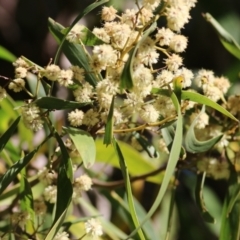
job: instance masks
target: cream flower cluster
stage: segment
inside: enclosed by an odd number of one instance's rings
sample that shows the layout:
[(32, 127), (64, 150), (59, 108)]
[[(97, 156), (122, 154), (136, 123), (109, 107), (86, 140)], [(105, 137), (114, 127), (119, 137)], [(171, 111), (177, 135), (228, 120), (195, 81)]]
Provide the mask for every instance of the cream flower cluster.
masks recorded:
[[(114, 108), (114, 123), (115, 127), (121, 127), (121, 125), (131, 120), (133, 114), (137, 113), (142, 121), (148, 123), (157, 122), (161, 116), (165, 117), (175, 113), (173, 104), (169, 98), (160, 97), (156, 97), (151, 94), (152, 87), (165, 87), (170, 86), (173, 78), (180, 75), (184, 77), (183, 88), (190, 87), (194, 76), (191, 71), (183, 66), (183, 59), (179, 54), (185, 51), (189, 40), (179, 32), (190, 19), (189, 11), (195, 6), (196, 0), (174, 0), (156, 1), (144, 0), (140, 9), (127, 9), (119, 15), (116, 9), (112, 7), (103, 7), (101, 14), (103, 25), (101, 28), (94, 28), (93, 33), (105, 43), (93, 47), (90, 57), (90, 62), (91, 68), (97, 77), (101, 73), (102, 79), (98, 81), (95, 89), (81, 77), (80, 83), (73, 93), (76, 101), (81, 102), (96, 102), (95, 106), (86, 112), (76, 109), (68, 114), (68, 119), (71, 125), (77, 127), (83, 125), (92, 127), (98, 123), (105, 123), (113, 97), (122, 99), (121, 104), (116, 104)], [(131, 51), (139, 41), (141, 41), (132, 64), (133, 69), (132, 74), (133, 88), (126, 90), (119, 87), (121, 76), (124, 66), (130, 55)], [(154, 35), (148, 36), (142, 40), (144, 32), (149, 26), (154, 16), (154, 12), (160, 4), (164, 5), (163, 9), (159, 12), (159, 17), (166, 17), (168, 27), (163, 27), (157, 30)], [(81, 37), (82, 27), (76, 26), (70, 32), (67, 38), (71, 42), (78, 42)], [(166, 66), (160, 70), (154, 69), (154, 65), (158, 63), (160, 56), (163, 58), (163, 64)], [(73, 41), (73, 36), (77, 37)]]

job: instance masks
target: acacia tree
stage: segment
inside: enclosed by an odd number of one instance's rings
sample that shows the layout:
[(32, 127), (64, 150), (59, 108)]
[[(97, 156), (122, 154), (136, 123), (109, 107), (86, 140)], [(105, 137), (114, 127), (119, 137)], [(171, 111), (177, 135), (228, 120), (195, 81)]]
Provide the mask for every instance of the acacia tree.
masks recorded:
[[(0, 88), (1, 107), (0, 111), (2, 124), (0, 142), (1, 157), (5, 171), (0, 180), (0, 199), (6, 203), (2, 216), (1, 238), (9, 239), (148, 239), (172, 238), (172, 232), (178, 232), (171, 222), (176, 221), (175, 210), (176, 190), (181, 185), (180, 174), (186, 170), (197, 176), (195, 187), (195, 200), (204, 221), (214, 222), (214, 218), (205, 205), (203, 197), (203, 188), (206, 177), (228, 180), (229, 187), (225, 200), (221, 222), (220, 239), (238, 239), (239, 231), (238, 138), (239, 95), (226, 97), (230, 84), (226, 77), (218, 77), (210, 70), (203, 69), (194, 72), (185, 66), (181, 54), (187, 48), (188, 40), (181, 32), (190, 19), (190, 10), (196, 5), (196, 0), (143, 0), (141, 4), (137, 1), (134, 9), (125, 9), (121, 14), (112, 6), (103, 6), (101, 12), (102, 27), (96, 27), (91, 30), (77, 23), (81, 18), (100, 5), (105, 4), (108, 0), (102, 0), (89, 5), (83, 12), (79, 14), (70, 27), (65, 28), (49, 18), (49, 29), (59, 45), (56, 56), (43, 68), (23, 56), (13, 62), (15, 69), (15, 79), (4, 77), (6, 84)], [(132, 183), (141, 180), (159, 184), (159, 190), (148, 212), (144, 208), (132, 192)], [(206, 18), (218, 32), (221, 42), (232, 54), (239, 58), (240, 52), (238, 44), (216, 21), (210, 14), (204, 14)], [(89, 199), (94, 194), (105, 196), (112, 210), (112, 218), (103, 217), (96, 205)], [(75, 97), (72, 101), (54, 96), (54, 88), (59, 86), (66, 88)], [(122, 171), (122, 181), (113, 181), (105, 168), (109, 165)], [(25, 91), (29, 98), (23, 101), (15, 101), (7, 94), (7, 90), (16, 92)], [(61, 51), (65, 54), (72, 66), (68, 69), (61, 69), (58, 62)], [(67, 110), (67, 122), (57, 119), (54, 113), (59, 110)], [(157, 216), (161, 216), (163, 211), (167, 212), (158, 232), (154, 226), (158, 223)], [(158, 209), (164, 198), (169, 200), (167, 210)], [(161, 25), (158, 20), (164, 18), (167, 25)], [(41, 133), (42, 143), (35, 139)], [(98, 169), (93, 167), (100, 162)], [(123, 225), (129, 226), (125, 231)], [(116, 222), (113, 218), (121, 218)]]

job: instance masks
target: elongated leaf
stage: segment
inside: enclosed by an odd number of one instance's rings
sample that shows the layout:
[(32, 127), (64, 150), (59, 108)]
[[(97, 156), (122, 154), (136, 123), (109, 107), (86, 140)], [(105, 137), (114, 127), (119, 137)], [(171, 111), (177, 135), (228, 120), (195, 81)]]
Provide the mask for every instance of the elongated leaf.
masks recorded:
[(55, 136), (59, 144), (59, 146), (61, 150), (62, 156), (61, 161), (58, 172), (57, 187), (57, 195), (56, 210), (55, 217), (53, 223), (52, 228), (54, 228), (56, 232), (55, 233), (59, 230), (64, 220), (66, 211), (67, 211), (68, 207), (71, 202), (73, 191), (72, 182), (73, 176), (71, 160), (68, 153), (66, 148), (60, 137), (56, 132)]
[(113, 145), (114, 147), (119, 160), (119, 162), (123, 176), (124, 179), (127, 196), (128, 204), (130, 213), (135, 226), (135, 228), (139, 228), (137, 232), (141, 240), (144, 240), (145, 238), (141, 228), (139, 225), (139, 221), (137, 216), (134, 204), (133, 197), (132, 193), (130, 180), (127, 166), (126, 164), (120, 148), (118, 144), (114, 138), (113, 141)]
[(7, 61), (12, 62), (16, 60), (17, 59), (16, 56), (15, 57), (12, 53), (2, 46), (0, 46), (0, 58)]
[(205, 152), (212, 148), (222, 137), (223, 136), (222, 134), (216, 137), (210, 139), (206, 141), (199, 141), (197, 140), (195, 135), (194, 128), (198, 120), (198, 119), (201, 115), (201, 114), (205, 112), (205, 104), (202, 108), (202, 109), (198, 116), (195, 118), (187, 132), (185, 140), (185, 146), (187, 151), (193, 153)]
[[(97, 1), (85, 8), (75, 19), (71, 25), (68, 29), (68, 30), (64, 35), (60, 42), (61, 42), (57, 51), (54, 61), (55, 65), (57, 63), (59, 58), (62, 47), (64, 48), (64, 43), (67, 35), (74, 26), (80, 19), (97, 7), (109, 1), (110, 0), (100, 0), (102, 1)], [(64, 53), (66, 54), (65, 51)]]
[(6, 144), (16, 129), (20, 120), (21, 116), (19, 116), (12, 124), (8, 129), (0, 138), (0, 153), (3, 150)]
[(0, 196), (2, 193), (11, 182), (15, 179), (17, 175), (31, 160), (42, 145), (48, 140), (50, 136), (49, 136), (35, 149), (19, 160), (7, 170), (5, 174), (0, 178)]
[(39, 98), (34, 102), (38, 107), (50, 110), (56, 110), (71, 109), (80, 108), (87, 105), (92, 104), (90, 103), (82, 103), (71, 101), (61, 99), (53, 97), (42, 97), (40, 98)]
[(63, 222), (65, 218), (66, 212), (68, 210), (65, 210), (55, 223), (53, 225), (50, 229), (46, 237), (45, 236), (45, 240), (53, 240), (55, 235), (56, 235)]
[(211, 14), (207, 13), (203, 15), (207, 21), (211, 24), (216, 31), (218, 35), (221, 42), (225, 48), (227, 50), (234, 56), (239, 59), (240, 59), (240, 47), (236, 40), (234, 39), (232, 35), (227, 32), (217, 21), (217, 20), (212, 17)]
[[(104, 42), (90, 31), (87, 27), (83, 26), (82, 30), (81, 31), (82, 35), (81, 39), (80, 39), (82, 43), (86, 46), (93, 46), (97, 45), (104, 44), (106, 43)], [(69, 28), (66, 28), (62, 30), (63, 35), (64, 34), (67, 34), (69, 32)]]
[[(124, 156), (124, 158), (128, 167), (128, 169), (129, 173), (133, 176), (137, 176), (151, 172), (156, 170), (156, 168), (152, 163), (145, 159), (143, 157), (139, 152), (129, 145), (123, 142), (118, 141), (118, 143)], [(119, 168), (119, 162), (118, 158), (115, 153), (115, 151), (112, 145), (110, 145), (106, 148), (101, 139), (97, 139), (95, 142), (97, 151), (96, 154), (96, 161), (104, 163), (109, 164), (117, 168)], [(163, 176), (162, 172), (159, 173), (149, 177), (145, 180), (153, 182), (157, 184), (161, 184)]]
[(133, 87), (132, 72), (133, 64), (135, 56), (139, 47), (146, 39), (149, 35), (149, 34), (155, 30), (156, 26), (156, 22), (154, 22), (145, 32), (142, 38), (141, 39), (131, 51), (128, 59), (124, 66), (124, 68), (121, 75), (120, 84), (120, 88), (123, 89), (130, 89)]
[(33, 196), (32, 192), (31, 187), (28, 181), (24, 175), (25, 174), (22, 174), (20, 182), (20, 203), (21, 211), (24, 211), (29, 213), (33, 215), (34, 214), (33, 205)]
[(210, 223), (214, 223), (215, 221), (215, 220), (210, 214), (207, 208), (206, 207), (204, 200), (203, 193), (203, 189), (205, 180), (206, 172), (205, 173), (204, 171), (203, 176), (198, 175), (197, 180), (197, 182), (195, 190), (195, 196), (196, 202), (202, 214), (202, 216), (205, 221)]
[(182, 91), (182, 99), (185, 100), (190, 100), (207, 106), (211, 107), (225, 115), (230, 118), (238, 122), (238, 118), (237, 120), (231, 113), (221, 106), (215, 102), (211, 100), (205, 96), (202, 95), (198, 93), (187, 91)]
[(220, 236), (219, 239), (222, 240), (228, 239), (235, 240), (239, 240), (240, 238), (240, 193), (239, 195), (240, 189), (240, 185), (238, 182), (238, 173), (236, 173), (234, 168), (232, 167), (231, 166), (231, 171), (230, 178), (228, 182), (228, 189), (224, 202), (222, 217), (221, 224)]
[(113, 96), (110, 108), (107, 119), (107, 121), (105, 129), (104, 140), (104, 145), (105, 143), (108, 147), (108, 145), (111, 144), (113, 136), (113, 120), (114, 104), (114, 96)]
[(69, 135), (71, 139), (75, 145), (82, 159), (85, 168), (89, 168), (94, 164), (96, 157), (96, 150), (95, 143), (92, 136), (87, 132), (80, 129), (79, 129), (68, 127), (69, 128), (64, 128)]
[[(173, 102), (174, 106), (176, 106), (176, 107), (178, 114), (178, 118), (176, 126), (176, 131), (173, 142), (167, 166), (163, 180), (160, 189), (156, 198), (151, 208), (146, 216), (146, 218), (141, 222), (140, 226), (142, 226), (147, 220), (151, 218), (151, 217), (157, 209), (162, 201), (163, 198), (165, 194), (175, 169), (178, 161), (181, 149), (182, 142), (182, 138), (183, 132), (182, 134), (183, 128), (183, 124), (180, 106), (177, 98), (175, 94), (173, 93), (172, 92), (171, 98)], [(128, 238), (129, 238), (135, 235), (138, 229), (137, 227), (129, 236)]]
[[(64, 53), (73, 66), (74, 65), (84, 68), (87, 74), (86, 73), (85, 79), (87, 82), (93, 86), (96, 86), (97, 82), (95, 75), (92, 72), (92, 70), (89, 63), (89, 59), (86, 54), (86, 53), (81, 45), (65, 41), (63, 44), (62, 48)], [(61, 32), (63, 28), (62, 26), (51, 19), (50, 18), (48, 22), (49, 24), (49, 28), (54, 37), (58, 43), (62, 41), (64, 39), (64, 35)]]

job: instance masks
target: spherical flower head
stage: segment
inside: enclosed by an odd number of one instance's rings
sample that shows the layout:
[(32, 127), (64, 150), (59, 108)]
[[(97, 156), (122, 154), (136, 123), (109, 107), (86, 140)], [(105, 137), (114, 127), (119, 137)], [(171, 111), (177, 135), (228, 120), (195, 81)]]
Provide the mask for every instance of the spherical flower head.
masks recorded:
[(14, 62), (13, 61), (13, 66), (17, 68), (18, 67), (28, 68), (29, 66), (29, 64), (21, 57), (19, 58)]
[(149, 105), (144, 105), (141, 109), (139, 113), (141, 118), (143, 118), (141, 119), (148, 123), (152, 123), (157, 121), (159, 117), (159, 112), (155, 109), (153, 105), (147, 104)]
[(45, 201), (34, 201), (34, 210), (35, 214), (39, 216), (40, 215), (44, 215), (46, 213), (47, 209), (47, 207), (45, 203), (43, 202)]
[(15, 69), (15, 78), (25, 78), (27, 75), (27, 69), (23, 67), (18, 67), (16, 68)]
[(181, 52), (185, 51), (185, 50), (187, 46), (188, 41), (186, 37), (182, 35), (176, 35), (178, 34), (174, 35), (170, 42), (169, 46), (171, 49), (172, 50), (177, 53), (181, 53)]
[(233, 95), (234, 96), (230, 96), (228, 99), (227, 104), (228, 109), (233, 115), (237, 115), (238, 112), (239, 114), (240, 110), (240, 97), (238, 94), (237, 96)]
[(7, 94), (5, 89), (0, 86), (0, 101), (7, 97)]
[(182, 64), (182, 59), (179, 55), (175, 54), (172, 54), (169, 58), (165, 59), (165, 63), (168, 69), (169, 70), (174, 72), (178, 70), (178, 69)]
[(74, 75), (72, 70), (70, 69), (66, 70), (61, 70), (59, 75), (58, 76), (57, 80), (59, 83), (59, 84), (64, 86), (67, 87), (72, 84), (73, 84), (73, 79), (72, 81), (73, 75)]
[(110, 41), (110, 37), (107, 33), (104, 28), (94, 28), (92, 32), (92, 33), (102, 40), (104, 42), (109, 43)]
[(85, 174), (75, 179), (74, 186), (79, 188), (80, 190), (87, 191), (91, 190), (92, 184), (93, 184), (92, 179), (87, 175)]
[(204, 69), (201, 69), (197, 74), (195, 78), (195, 80), (197, 84), (199, 87), (203, 87), (204, 85), (213, 84), (213, 83), (215, 79), (213, 71)]
[(29, 213), (27, 212), (16, 212), (11, 215), (12, 224), (20, 226), (23, 230), (24, 229), (26, 225), (26, 221), (30, 219), (31, 219), (31, 217)]
[(87, 82), (86, 82), (82, 84), (82, 87), (78, 87), (77, 89), (73, 91), (73, 95), (74, 95), (76, 101), (82, 103), (91, 102), (91, 98), (93, 93), (93, 86), (91, 85)]
[(60, 232), (58, 232), (54, 238), (53, 240), (70, 240), (69, 235), (67, 232), (58, 233)]
[(60, 67), (54, 64), (50, 64), (52, 65), (48, 65), (42, 73), (48, 80), (55, 81), (57, 80), (59, 75), (61, 71), (61, 69), (59, 68)]
[(175, 76), (181, 76), (179, 75), (183, 76), (183, 78), (182, 87), (185, 88), (190, 87), (192, 83), (192, 78), (193, 80), (194, 75), (192, 71), (188, 69), (183, 67), (183, 68), (177, 70), (175, 74)]
[(183, 4), (180, 5), (176, 7), (175, 6), (167, 7), (166, 10), (167, 26), (172, 30), (177, 32), (181, 32), (180, 31), (189, 20), (190, 18), (189, 11), (190, 9), (186, 6)]
[(165, 152), (165, 153), (169, 154), (169, 151), (167, 147), (166, 143), (163, 138), (160, 138), (158, 141), (158, 145), (159, 149), (161, 152)]
[(76, 109), (75, 110), (70, 112), (69, 114), (68, 112), (68, 119), (70, 123), (70, 125), (74, 126), (75, 127), (81, 126), (83, 124), (84, 112), (80, 110)]
[(92, 109), (91, 109), (87, 111), (84, 116), (83, 120), (83, 124), (87, 126), (95, 126), (99, 121), (99, 117), (98, 119), (99, 115), (98, 112), (97, 112)]
[(84, 39), (86, 36), (85, 26), (78, 24), (76, 24), (70, 31), (67, 36), (66, 39), (70, 42), (74, 43), (78, 43), (82, 40), (80, 39)]
[(53, 170), (47, 169), (49, 168), (44, 167), (44, 168), (39, 170), (38, 172), (39, 180), (44, 183), (50, 185), (48, 184), (52, 184), (55, 179), (56, 181), (57, 176), (55, 171)]
[(161, 71), (159, 75), (157, 75), (156, 80), (154, 84), (154, 86), (160, 88), (158, 87), (163, 87), (165, 85), (171, 84), (170, 83), (173, 79), (174, 78), (174, 74), (171, 72), (165, 69)]
[(159, 5), (161, 1), (162, 0), (143, 0), (142, 5), (146, 8), (152, 10), (156, 9)]
[(109, 7), (104, 6), (102, 9), (101, 15), (101, 19), (104, 21), (113, 21), (116, 17), (117, 10), (111, 6)]
[(161, 46), (169, 46), (170, 43), (174, 35), (174, 32), (172, 31), (168, 28), (161, 27), (163, 28), (159, 29), (158, 28), (157, 34), (155, 36), (156, 40), (159, 44)]
[(223, 96), (222, 92), (219, 90), (220, 89), (210, 84), (208, 85), (204, 85), (203, 88), (204, 95), (206, 96), (213, 101), (216, 102), (222, 98)]
[(130, 93), (127, 95), (127, 99), (124, 99), (124, 104), (123, 104), (125, 108), (123, 109), (126, 111), (130, 114), (132, 114), (140, 110), (141, 105), (143, 104), (143, 100), (138, 94), (134, 93)]
[(73, 78), (81, 83), (83, 83), (85, 76), (84, 78), (85, 71), (84, 69), (79, 67), (80, 66), (71, 66), (70, 70), (71, 69), (73, 73)]
[(25, 81), (23, 79), (19, 78), (15, 79), (11, 82), (9, 83), (8, 87), (9, 89), (14, 91), (15, 92), (19, 92), (23, 90), (25, 86)]
[(230, 86), (230, 83), (228, 79), (224, 77), (215, 77), (213, 84), (224, 94), (226, 94)]
[(144, 24), (150, 21), (153, 17), (154, 16), (152, 10), (144, 7), (142, 7), (140, 11), (141, 16), (141, 20), (143, 24)]
[(112, 48), (112, 46), (105, 44), (101, 44), (103, 45), (94, 46), (93, 51), (93, 55), (95, 55), (98, 59), (101, 64), (106, 67), (107, 66), (114, 66), (117, 60), (117, 55), (116, 51)]
[(30, 104), (22, 107), (22, 112), (23, 122), (26, 127), (32, 129), (33, 131), (37, 131), (43, 128), (43, 121), (40, 116), (40, 110), (37, 106), (33, 104)]
[(139, 17), (138, 19), (136, 15), (137, 11), (136, 9), (126, 9), (124, 13), (121, 16), (121, 22), (128, 25), (132, 28), (133, 26), (139, 22)]
[(89, 219), (86, 223), (85, 221), (85, 229), (87, 234), (95, 238), (96, 240), (99, 236), (103, 235), (103, 232), (102, 227), (99, 221), (94, 218)]
[(192, 113), (190, 117), (190, 121), (192, 122), (195, 121), (195, 127), (199, 129), (204, 129), (209, 123), (209, 116), (204, 112), (200, 113), (201, 114), (197, 113)]
[(46, 187), (43, 194), (46, 201), (50, 202), (51, 203), (56, 203), (57, 195), (57, 187), (55, 185), (51, 185), (47, 187)]
[(214, 158), (210, 158), (212, 159), (209, 159), (209, 167), (207, 173), (215, 179), (217, 180), (220, 179), (228, 179), (230, 174), (229, 167), (229, 165), (227, 161), (222, 161), (221, 163), (218, 159)]

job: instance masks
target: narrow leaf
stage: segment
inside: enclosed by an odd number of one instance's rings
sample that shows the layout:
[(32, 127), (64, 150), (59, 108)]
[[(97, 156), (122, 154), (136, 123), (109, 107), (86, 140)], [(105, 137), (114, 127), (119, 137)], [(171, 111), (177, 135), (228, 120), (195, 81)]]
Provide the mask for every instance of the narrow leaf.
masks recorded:
[(20, 195), (20, 205), (21, 211), (27, 212), (31, 214), (32, 215), (34, 214), (33, 205), (33, 196), (32, 192), (31, 187), (28, 181), (24, 175), (25, 174), (22, 174), (20, 182), (20, 192), (19, 197)]
[(221, 227), (219, 239), (222, 240), (228, 239), (235, 240), (239, 240), (240, 238), (240, 193), (239, 195), (240, 189), (240, 185), (238, 182), (238, 174), (235, 170), (233, 166), (230, 167), (231, 171), (230, 177), (228, 183), (228, 190), (224, 200), (223, 213), (222, 211)]
[(7, 187), (16, 177), (19, 172), (31, 161), (35, 154), (44, 143), (48, 140), (50, 136), (49, 136), (35, 149), (19, 160), (7, 170), (5, 174), (0, 178), (0, 196), (2, 193)]
[(15, 55), (12, 54), (12, 53), (2, 46), (0, 46), (0, 58), (7, 61), (12, 62), (16, 60), (17, 59)]
[(74, 26), (74, 25), (78, 23), (80, 19), (93, 10), (99, 6), (109, 1), (110, 0), (100, 0), (102, 1), (97, 1), (85, 8), (75, 19), (71, 25), (68, 29), (68, 30), (62, 37), (61, 42), (57, 51), (54, 61), (55, 65), (57, 63), (59, 58), (62, 47), (65, 54), (66, 54), (64, 50), (64, 45), (63, 45), (66, 39), (66, 37), (67, 35)]
[(186, 91), (182, 91), (182, 99), (185, 100), (190, 100), (207, 106), (211, 107), (225, 115), (230, 118), (238, 122), (238, 119), (237, 119), (229, 112), (224, 108), (215, 102), (211, 100), (208, 98), (207, 97), (195, 92)]
[(40, 97), (42, 98), (38, 98), (34, 103), (39, 107), (45, 109), (52, 110), (56, 110), (71, 109), (80, 108), (87, 105), (92, 104), (90, 103), (82, 103), (71, 101), (61, 99), (53, 97)]
[(145, 238), (141, 228), (139, 225), (139, 222), (138, 217), (137, 217), (132, 193), (130, 180), (127, 166), (124, 159), (123, 155), (119, 146), (115, 139), (113, 139), (113, 145), (115, 149), (117, 155), (119, 159), (119, 162), (123, 176), (124, 179), (127, 196), (128, 203), (129, 209), (133, 222), (135, 226), (138, 230), (137, 232), (141, 240), (145, 240)]
[[(178, 119), (176, 125), (176, 131), (173, 142), (167, 166), (163, 180), (160, 189), (154, 202), (151, 208), (143, 221), (141, 222), (140, 227), (149, 219), (150, 219), (157, 209), (162, 201), (163, 198), (166, 192), (171, 179), (176, 167), (179, 157), (181, 149), (182, 144), (183, 126), (183, 122), (181, 113), (181, 109), (177, 98), (175, 94), (173, 93), (172, 92), (171, 98), (173, 102), (174, 106), (178, 107), (176, 108), (178, 113)], [(137, 227), (128, 237), (128, 239), (136, 234), (136, 233), (138, 229)]]
[(203, 219), (207, 222), (211, 223), (215, 223), (215, 219), (211, 216), (207, 208), (206, 207), (204, 200), (203, 193), (203, 189), (205, 180), (206, 172), (204, 172), (202, 176), (200, 175), (197, 176), (197, 181), (195, 191), (195, 196), (196, 202), (201, 212)]
[(156, 26), (156, 22), (154, 22), (145, 32), (141, 39), (136, 45), (130, 52), (129, 57), (127, 61), (124, 66), (124, 68), (121, 75), (120, 84), (120, 88), (123, 89), (131, 89), (133, 86), (132, 73), (133, 69), (133, 64), (135, 56), (139, 47), (146, 39), (149, 35), (149, 34), (155, 30)]
[(113, 95), (111, 105), (109, 111), (107, 119), (107, 121), (105, 129), (104, 140), (103, 142), (108, 146), (110, 144), (111, 144), (113, 136), (113, 120), (114, 104), (114, 97)]
[(45, 236), (45, 240), (53, 240), (55, 235), (56, 235), (62, 225), (63, 221), (64, 221), (67, 210), (65, 210), (58, 219), (52, 226), (49, 231), (46, 237)]
[(227, 50), (234, 56), (239, 59), (240, 59), (240, 47), (239, 45), (232, 35), (227, 32), (217, 21), (217, 20), (212, 17), (209, 13), (207, 13), (203, 15), (207, 21), (211, 24), (216, 31), (218, 35), (221, 42), (225, 48)]
[(0, 138), (0, 153), (3, 150), (6, 144), (16, 129), (20, 120), (21, 116), (19, 116), (12, 124), (8, 129)]
[[(64, 216), (71, 201), (73, 192), (72, 183), (73, 176), (71, 160), (68, 153), (66, 148), (60, 137), (56, 132), (55, 136), (61, 150), (62, 156), (60, 165), (58, 170), (57, 189), (57, 195), (56, 210), (55, 217), (53, 222), (53, 226), (56, 230), (56, 231), (60, 228), (65, 216)], [(58, 223), (58, 225), (57, 226), (54, 224)]]
[[(73, 66), (74, 65), (81, 67), (86, 70), (85, 80), (90, 84), (93, 86), (96, 86), (97, 82), (95, 75), (92, 72), (92, 70), (89, 63), (89, 59), (86, 53), (81, 45), (65, 41), (62, 46), (63, 51), (66, 56)], [(61, 32), (63, 28), (64, 27), (57, 23), (53, 20), (49, 18), (49, 28), (54, 37), (59, 44), (64, 38), (64, 36)]]
[(192, 153), (196, 153), (205, 152), (212, 148), (222, 137), (224, 135), (220, 135), (216, 137), (210, 139), (206, 141), (199, 141), (197, 140), (195, 135), (194, 128), (201, 114), (205, 112), (205, 105), (203, 105), (202, 109), (198, 116), (195, 118), (187, 132), (185, 140), (185, 146), (187, 151)]
[(69, 135), (71, 139), (75, 145), (82, 159), (85, 168), (89, 168), (94, 164), (96, 157), (96, 150), (95, 143), (92, 136), (87, 132), (80, 129), (68, 127), (69, 128), (64, 128)]

